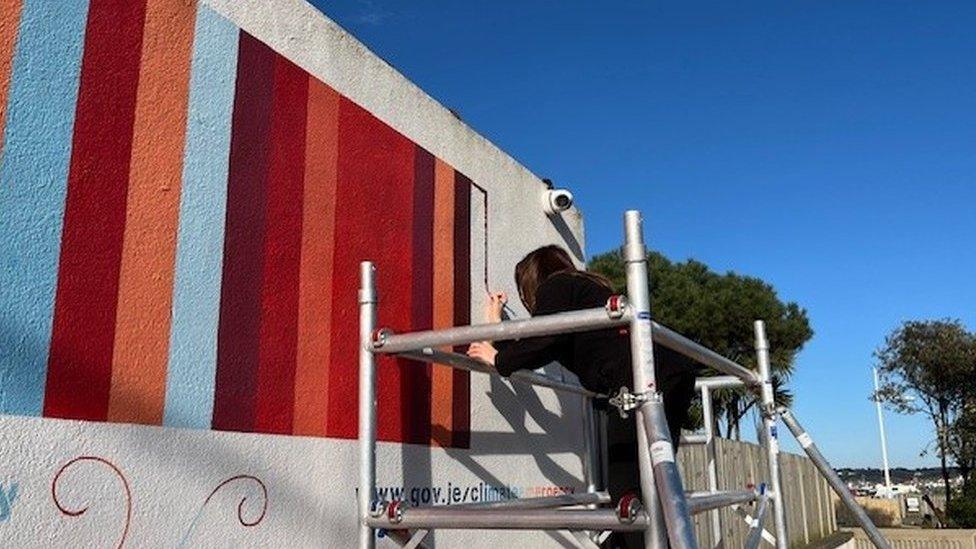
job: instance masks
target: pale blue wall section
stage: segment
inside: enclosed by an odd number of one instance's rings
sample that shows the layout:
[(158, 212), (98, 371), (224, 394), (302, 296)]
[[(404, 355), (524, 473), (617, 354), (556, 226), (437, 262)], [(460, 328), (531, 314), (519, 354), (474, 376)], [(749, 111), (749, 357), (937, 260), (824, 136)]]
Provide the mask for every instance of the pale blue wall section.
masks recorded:
[(51, 333), (65, 200), (88, 5), (86, 0), (55, 1), (29, 0), (24, 3), (13, 62), (2, 157), (0, 161), (0, 414), (41, 415), (43, 408), (44, 390)]
[(225, 214), (231, 127), (239, 37), (239, 29), (205, 6), (201, 6), (197, 16), (190, 85), (189, 109), (175, 269), (172, 323), (163, 425), (210, 429), (213, 407)]

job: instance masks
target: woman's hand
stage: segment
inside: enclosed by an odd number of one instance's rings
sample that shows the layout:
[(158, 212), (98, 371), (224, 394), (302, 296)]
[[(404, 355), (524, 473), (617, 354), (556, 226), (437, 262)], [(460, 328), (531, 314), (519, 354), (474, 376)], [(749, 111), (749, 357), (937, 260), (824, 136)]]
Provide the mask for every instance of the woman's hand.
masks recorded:
[(503, 309), (508, 300), (507, 295), (503, 292), (489, 293), (489, 299), (486, 306), (486, 318), (489, 323), (497, 323), (502, 321), (502, 315)]
[(468, 356), (482, 361), (494, 366), (496, 357), (498, 352), (492, 344), (488, 342), (474, 342), (469, 347), (467, 354)]

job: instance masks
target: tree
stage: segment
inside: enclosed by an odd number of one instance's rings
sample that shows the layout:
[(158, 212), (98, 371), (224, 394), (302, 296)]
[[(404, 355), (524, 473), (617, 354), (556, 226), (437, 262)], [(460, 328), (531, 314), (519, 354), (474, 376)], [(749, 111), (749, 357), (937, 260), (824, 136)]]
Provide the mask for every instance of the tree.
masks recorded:
[(958, 496), (946, 505), (946, 511), (952, 526), (956, 528), (963, 528), (970, 529), (976, 527), (976, 488), (969, 486), (963, 488)]
[(976, 469), (976, 399), (970, 383), (964, 387), (963, 395), (964, 401), (958, 415), (949, 427), (948, 432), (948, 445), (947, 449), (963, 480), (962, 491), (976, 498), (976, 490), (969, 490), (972, 470)]
[[(700, 262), (693, 260), (675, 263), (655, 251), (648, 254), (652, 313), (657, 321), (747, 367), (755, 367), (753, 320), (764, 319), (770, 346), (770, 359), (777, 399), (780, 404), (789, 405), (793, 396), (785, 387), (793, 369), (796, 355), (813, 334), (805, 311), (796, 304), (781, 301), (772, 286), (760, 279), (729, 272), (722, 274), (716, 273)], [(740, 438), (740, 420), (757, 404), (753, 393), (739, 389), (716, 391), (714, 395), (716, 423), (720, 417), (726, 422), (726, 437)], [(591, 260), (589, 268), (606, 276), (620, 293), (626, 289), (626, 265), (620, 250), (599, 255)]]
[(950, 427), (949, 434), (948, 450), (963, 480), (962, 486), (958, 493), (947, 506), (947, 514), (955, 528), (971, 528), (976, 527), (976, 483), (970, 482), (972, 472), (976, 463), (976, 412), (973, 405), (973, 390), (967, 387), (963, 407), (959, 415)]
[(976, 370), (976, 336), (967, 332), (959, 320), (944, 319), (931, 321), (907, 321), (891, 332), (880, 349), (875, 352), (882, 382), (874, 398), (879, 399), (896, 412), (906, 414), (924, 413), (933, 423), (936, 435), (936, 452), (939, 457), (947, 504), (951, 501), (951, 486), (949, 477), (948, 458), (954, 457), (967, 467), (966, 476), (972, 468), (975, 439), (971, 430), (976, 423), (973, 416), (974, 390), (971, 386)]

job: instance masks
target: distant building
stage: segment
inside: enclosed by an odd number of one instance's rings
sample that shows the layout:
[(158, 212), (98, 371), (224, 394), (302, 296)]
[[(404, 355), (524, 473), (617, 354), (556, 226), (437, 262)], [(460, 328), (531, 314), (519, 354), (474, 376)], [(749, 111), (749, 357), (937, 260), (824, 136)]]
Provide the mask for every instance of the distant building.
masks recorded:
[(889, 487), (879, 483), (874, 486), (874, 496), (880, 498), (894, 498), (901, 495), (919, 493), (919, 489), (914, 485), (908, 484), (893, 484)]

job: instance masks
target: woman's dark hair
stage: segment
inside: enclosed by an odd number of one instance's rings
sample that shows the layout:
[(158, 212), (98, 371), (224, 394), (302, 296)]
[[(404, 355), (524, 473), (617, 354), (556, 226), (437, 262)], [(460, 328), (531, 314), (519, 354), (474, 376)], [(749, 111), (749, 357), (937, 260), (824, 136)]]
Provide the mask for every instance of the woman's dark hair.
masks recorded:
[(554, 245), (547, 245), (528, 253), (515, 267), (515, 280), (521, 300), (530, 314), (535, 314), (537, 292), (542, 283), (555, 274), (566, 273), (586, 278), (606, 287), (612, 290), (612, 284), (603, 276), (578, 269), (573, 262), (569, 254), (561, 247)]

